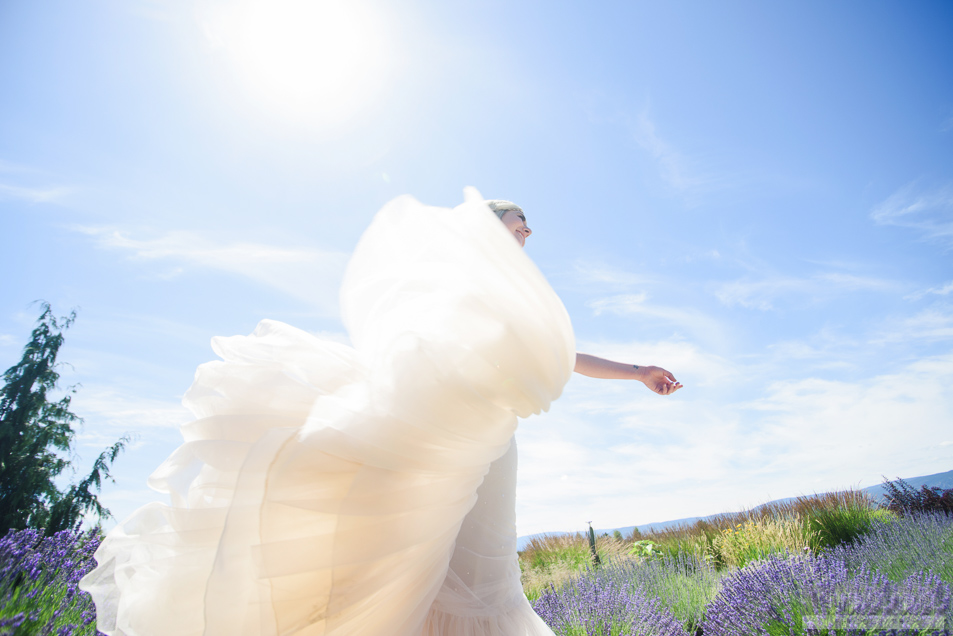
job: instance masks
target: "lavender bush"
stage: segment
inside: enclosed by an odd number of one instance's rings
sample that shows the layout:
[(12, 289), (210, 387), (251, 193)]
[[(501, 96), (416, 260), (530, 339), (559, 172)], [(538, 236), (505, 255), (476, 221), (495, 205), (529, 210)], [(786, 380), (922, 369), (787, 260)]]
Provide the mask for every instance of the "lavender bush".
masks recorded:
[(558, 636), (689, 636), (687, 632), (678, 619), (665, 607), (660, 598), (647, 592), (644, 586), (626, 576), (627, 570), (616, 565), (610, 565), (598, 570), (590, 570), (577, 580), (568, 583), (558, 589), (553, 586), (533, 603), (534, 609)]
[(63, 531), (44, 538), (42, 530), (28, 529), (19, 531), (10, 531), (0, 542), (0, 634), (12, 636), (52, 635), (61, 636), (93, 635), (98, 633), (95, 627), (95, 609), (88, 594), (77, 589), (78, 580), (95, 566), (93, 555), (101, 540), (97, 530), (85, 532)]
[(663, 607), (668, 609), (686, 629), (692, 635), (702, 623), (707, 605), (714, 599), (720, 587), (720, 582), (723, 574), (717, 571), (711, 561), (696, 553), (686, 551), (674, 556), (646, 559), (639, 562), (620, 563), (614, 570), (613, 575), (623, 577), (641, 587), (647, 595), (659, 598)]
[(851, 569), (857, 569), (864, 565), (883, 573), (896, 582), (918, 572), (933, 572), (949, 585), (953, 585), (953, 517), (940, 513), (904, 517), (875, 524), (872, 530), (849, 546), (840, 546), (833, 551), (834, 555), (844, 560)]
[[(914, 573), (897, 582), (860, 561), (851, 568), (842, 556), (826, 555), (819, 557), (797, 555), (772, 557), (732, 573), (724, 579), (721, 591), (708, 607), (703, 626), (705, 636), (788, 635), (834, 633), (826, 628), (835, 626), (841, 629), (838, 633), (880, 633), (861, 629), (874, 630), (881, 627), (910, 629), (943, 627), (943, 617), (950, 615), (951, 587), (932, 572)], [(922, 616), (926, 622), (917, 622)]]

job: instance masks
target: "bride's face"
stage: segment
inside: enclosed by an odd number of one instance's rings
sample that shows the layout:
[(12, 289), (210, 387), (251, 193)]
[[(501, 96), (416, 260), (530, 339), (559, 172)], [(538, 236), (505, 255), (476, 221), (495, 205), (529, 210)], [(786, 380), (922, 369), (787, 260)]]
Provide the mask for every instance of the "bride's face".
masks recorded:
[(521, 247), (525, 245), (526, 238), (532, 234), (532, 230), (526, 225), (526, 219), (523, 213), (512, 210), (508, 210), (502, 215), (501, 219), (508, 230), (514, 234)]

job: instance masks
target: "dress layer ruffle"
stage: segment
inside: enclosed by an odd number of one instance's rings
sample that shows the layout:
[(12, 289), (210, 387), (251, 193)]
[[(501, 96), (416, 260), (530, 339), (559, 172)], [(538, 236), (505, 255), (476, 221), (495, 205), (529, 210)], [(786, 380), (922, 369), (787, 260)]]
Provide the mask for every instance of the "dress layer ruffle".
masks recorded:
[(223, 360), (201, 365), (184, 401), (198, 419), (182, 427), (184, 442), (150, 477), (150, 486), (170, 495), (170, 504), (147, 504), (108, 534), (96, 555), (99, 566), (81, 582), (96, 602), (100, 630), (110, 635), (173, 635), (474, 636), (538, 636), (551, 633), (530, 608), (519, 586), (512, 497), (515, 486), (516, 452), (511, 440), (519, 418), (546, 410), (568, 379), (574, 360), (573, 336), (566, 312), (547, 282), (488, 208), (473, 196), (471, 201), (452, 210), (425, 206), (406, 196), (384, 207), (362, 238), (350, 262), (341, 293), (342, 315), (354, 347), (323, 340), (280, 322), (263, 320), (251, 335), (213, 339), (213, 349)]

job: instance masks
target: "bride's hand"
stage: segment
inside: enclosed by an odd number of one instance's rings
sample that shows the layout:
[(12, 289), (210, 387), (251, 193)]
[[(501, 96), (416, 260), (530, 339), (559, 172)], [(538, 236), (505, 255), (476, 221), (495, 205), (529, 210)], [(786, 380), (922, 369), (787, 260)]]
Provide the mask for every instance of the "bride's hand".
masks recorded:
[(643, 373), (640, 379), (649, 389), (658, 394), (663, 395), (669, 395), (683, 387), (674, 377), (671, 373), (664, 369), (654, 366), (645, 366), (640, 369)]
[(683, 387), (668, 370), (654, 366), (644, 366), (615, 362), (584, 353), (577, 353), (574, 371), (591, 378), (638, 380), (642, 382), (652, 391), (661, 395), (669, 395)]

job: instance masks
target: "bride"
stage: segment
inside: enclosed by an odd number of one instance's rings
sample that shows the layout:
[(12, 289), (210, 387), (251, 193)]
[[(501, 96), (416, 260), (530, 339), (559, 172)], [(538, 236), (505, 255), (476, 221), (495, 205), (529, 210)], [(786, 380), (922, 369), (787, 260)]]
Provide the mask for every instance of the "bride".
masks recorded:
[(516, 420), (548, 409), (574, 371), (594, 378), (636, 379), (663, 396), (682, 388), (670, 373), (658, 367), (622, 364), (575, 352), (573, 333), (565, 309), (540, 272), (520, 249), (531, 233), (521, 208), (507, 201), (486, 201), (470, 188), (465, 203), (452, 210), (426, 206), (407, 196), (383, 207), (355, 249), (341, 291), (342, 317), (354, 347), (325, 341), (283, 323), (264, 319), (251, 335), (213, 339), (213, 349), (223, 360), (201, 365), (183, 402), (198, 419), (181, 427), (185, 442), (150, 476), (149, 486), (170, 495), (171, 505), (149, 503), (109, 533), (96, 554), (98, 567), (80, 582), (96, 603), (99, 630), (109, 635), (316, 636), (551, 636), (522, 593), (515, 546)]

